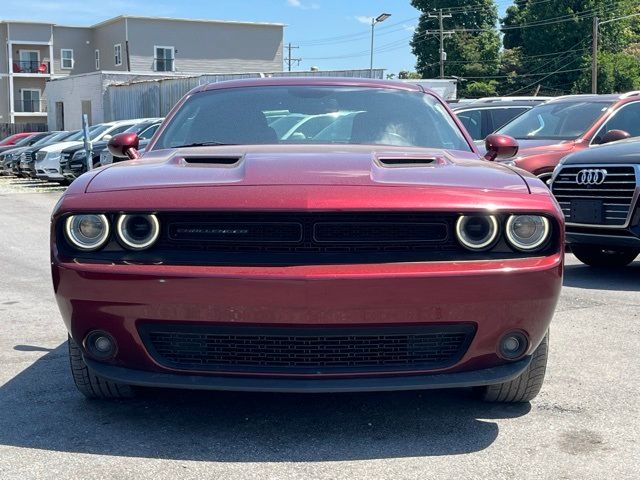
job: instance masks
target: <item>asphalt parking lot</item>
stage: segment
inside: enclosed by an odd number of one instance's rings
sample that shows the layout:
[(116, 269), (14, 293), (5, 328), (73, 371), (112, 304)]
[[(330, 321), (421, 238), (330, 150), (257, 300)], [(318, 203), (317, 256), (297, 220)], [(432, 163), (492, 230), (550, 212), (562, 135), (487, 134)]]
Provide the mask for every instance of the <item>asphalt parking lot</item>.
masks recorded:
[(68, 369), (66, 333), (52, 294), (48, 255), (49, 215), (63, 188), (0, 177), (0, 478), (155, 478), (187, 479), (312, 478), (420, 478), (511, 479), (516, 478), (567, 479), (638, 478), (640, 458), (640, 261), (616, 272), (587, 268), (568, 254), (563, 294), (552, 326), (550, 363), (542, 393), (529, 405), (490, 405), (473, 400), (466, 391), (322, 395), (289, 395), (159, 391), (149, 390), (141, 398), (125, 402), (88, 402), (75, 390)]

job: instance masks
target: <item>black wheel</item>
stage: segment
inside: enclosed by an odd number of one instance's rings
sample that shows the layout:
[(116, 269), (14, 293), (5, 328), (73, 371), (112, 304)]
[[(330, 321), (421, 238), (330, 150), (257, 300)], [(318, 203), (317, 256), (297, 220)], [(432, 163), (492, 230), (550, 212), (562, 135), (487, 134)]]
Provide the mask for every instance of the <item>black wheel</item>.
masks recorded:
[(96, 375), (89, 370), (82, 356), (81, 350), (77, 343), (69, 336), (68, 341), (69, 354), (71, 370), (74, 382), (78, 390), (86, 397), (90, 399), (115, 399), (130, 398), (135, 396), (135, 392), (131, 386), (113, 382)]
[(527, 402), (535, 398), (540, 391), (544, 380), (548, 356), (548, 332), (538, 347), (534, 352), (531, 363), (521, 375), (510, 381), (502, 383), (478, 388), (476, 392), (481, 399), (488, 402), (509, 402), (514, 403), (523, 402)]
[(622, 267), (627, 265), (633, 261), (639, 254), (640, 250), (631, 248), (617, 248), (613, 249), (605, 247), (588, 245), (578, 245), (572, 244), (572, 252), (581, 262), (594, 267)]

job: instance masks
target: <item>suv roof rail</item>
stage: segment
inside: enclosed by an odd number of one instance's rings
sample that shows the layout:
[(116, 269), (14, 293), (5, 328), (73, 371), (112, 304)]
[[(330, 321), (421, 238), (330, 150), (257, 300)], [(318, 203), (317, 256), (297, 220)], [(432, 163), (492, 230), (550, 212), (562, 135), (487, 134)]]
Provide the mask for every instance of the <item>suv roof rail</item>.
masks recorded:
[(504, 97), (484, 97), (477, 99), (473, 100), (473, 102), (482, 102), (515, 101), (535, 101), (537, 100), (546, 101), (551, 99), (555, 97), (545, 96), (506, 96)]

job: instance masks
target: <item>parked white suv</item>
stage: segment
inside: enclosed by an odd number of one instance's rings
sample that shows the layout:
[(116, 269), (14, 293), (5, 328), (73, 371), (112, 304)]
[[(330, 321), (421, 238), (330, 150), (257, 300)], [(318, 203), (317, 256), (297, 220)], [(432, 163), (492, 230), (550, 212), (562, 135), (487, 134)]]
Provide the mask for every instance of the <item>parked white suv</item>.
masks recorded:
[[(53, 182), (67, 182), (60, 170), (60, 160), (61, 152), (70, 147), (81, 145), (83, 141), (83, 131), (64, 141), (41, 149), (36, 155), (35, 165), (37, 178), (47, 180)], [(110, 139), (113, 136), (126, 130), (132, 126), (144, 120), (145, 119), (131, 119), (127, 120), (117, 121), (99, 124), (89, 128), (89, 137), (92, 142)]]

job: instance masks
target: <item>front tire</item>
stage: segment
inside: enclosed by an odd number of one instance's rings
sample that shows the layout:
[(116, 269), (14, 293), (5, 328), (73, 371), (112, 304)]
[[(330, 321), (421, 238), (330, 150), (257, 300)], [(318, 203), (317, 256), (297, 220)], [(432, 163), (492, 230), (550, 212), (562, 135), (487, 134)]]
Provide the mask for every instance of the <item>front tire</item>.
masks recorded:
[(90, 399), (116, 399), (131, 398), (135, 396), (135, 392), (131, 386), (110, 381), (93, 373), (87, 366), (82, 356), (82, 352), (78, 344), (69, 336), (68, 339), (68, 345), (71, 371), (74, 382), (78, 390), (86, 397)]
[(498, 384), (480, 387), (475, 391), (481, 400), (489, 402), (504, 402), (511, 403), (528, 402), (537, 396), (541, 389), (545, 375), (548, 356), (548, 331), (541, 343), (533, 353), (531, 362), (525, 371), (513, 380)]
[(590, 266), (599, 267), (622, 267), (631, 263), (639, 254), (640, 250), (629, 248), (622, 248), (610, 249), (605, 247), (588, 245), (572, 245), (572, 252), (581, 262)]

